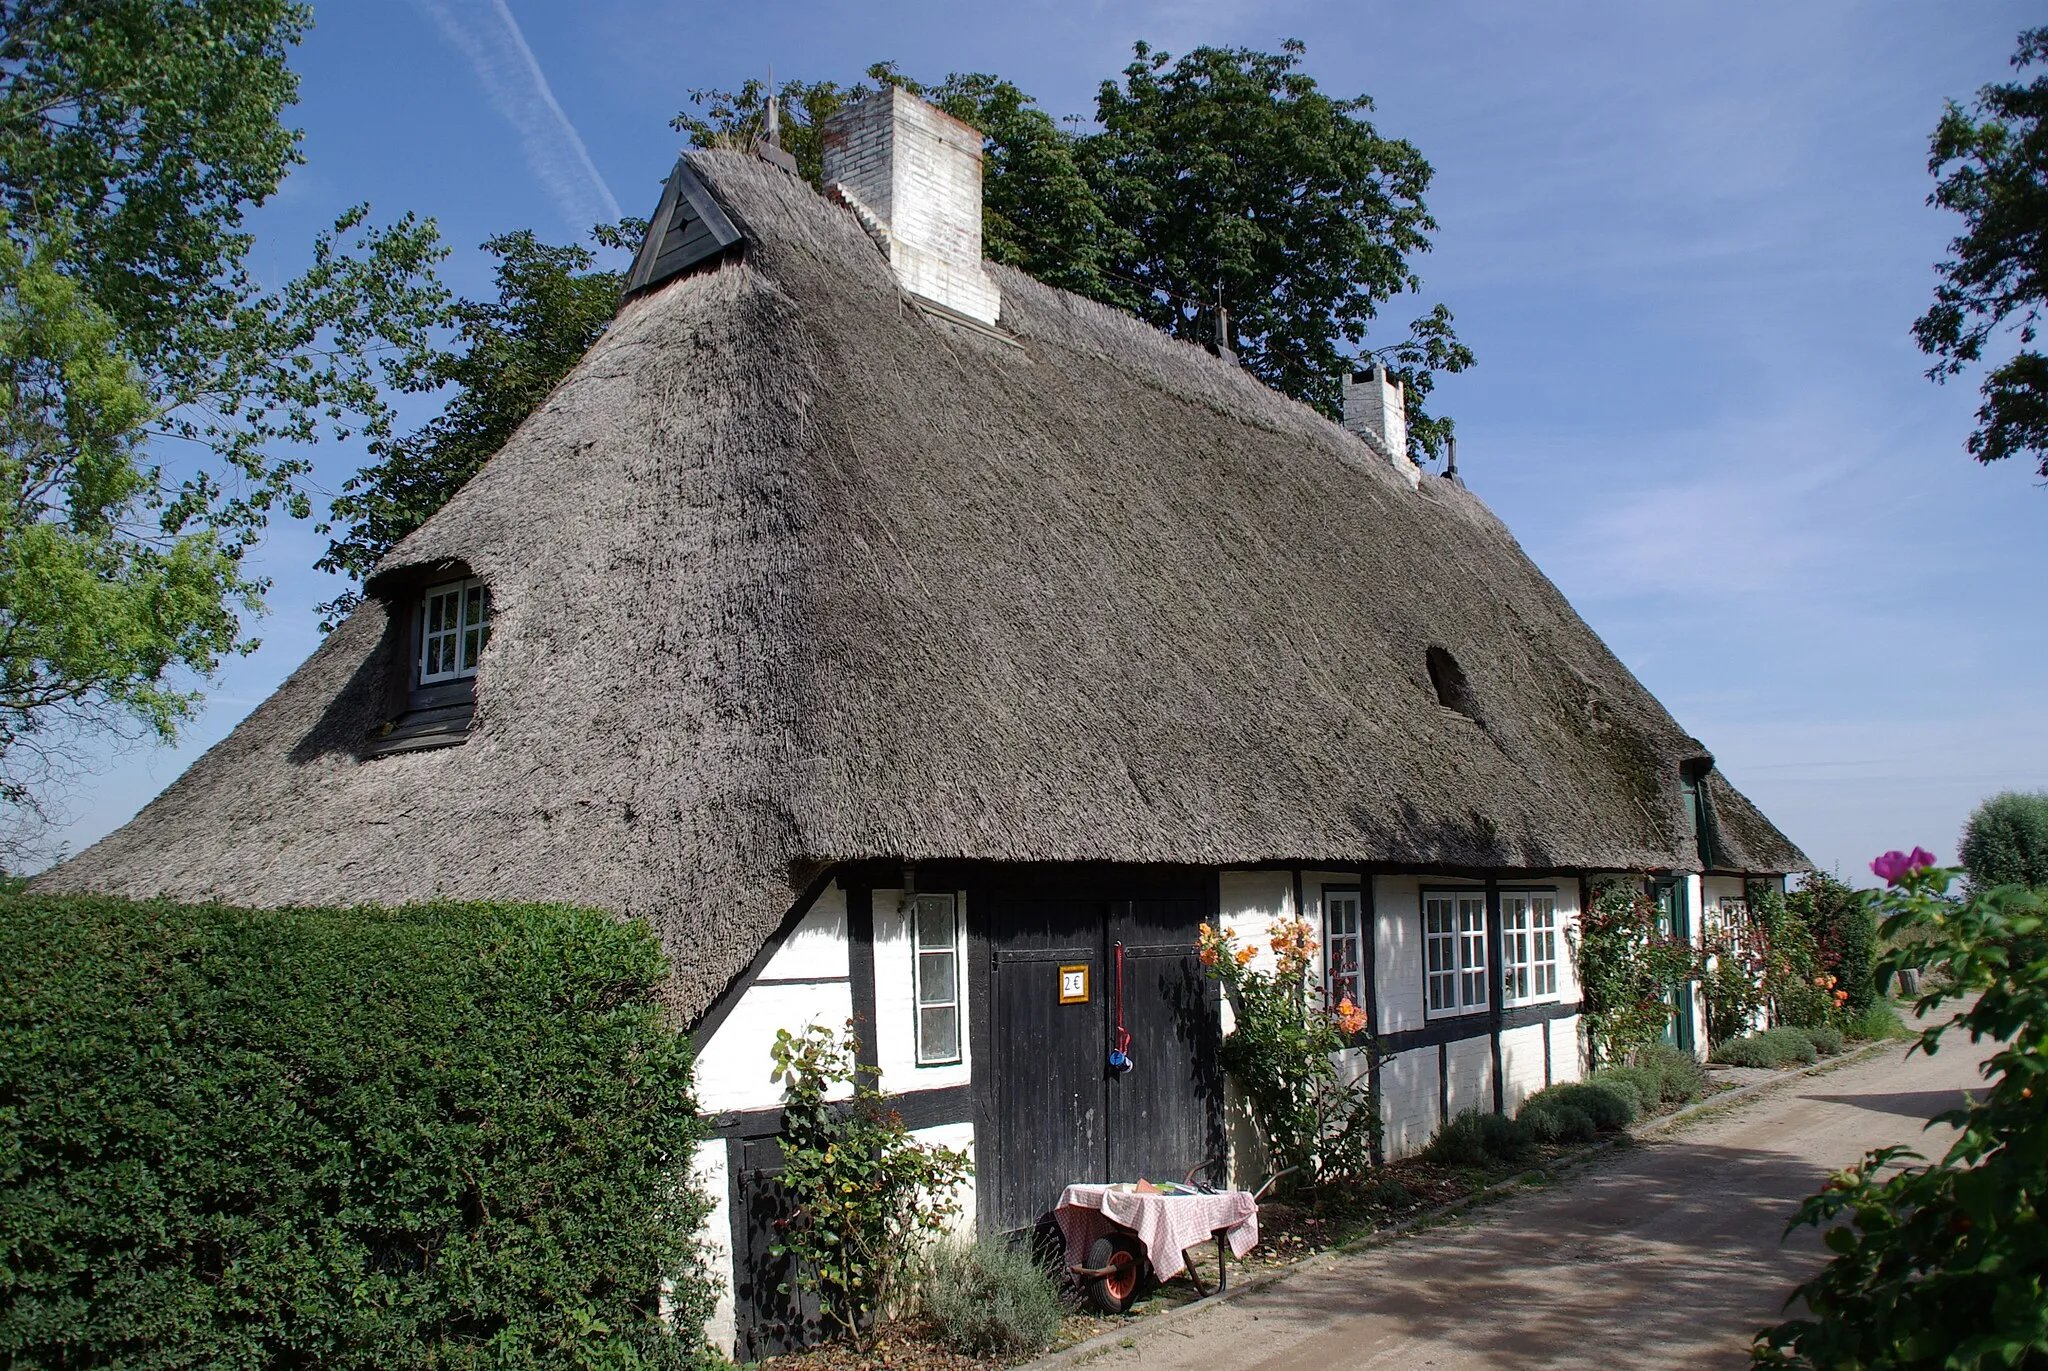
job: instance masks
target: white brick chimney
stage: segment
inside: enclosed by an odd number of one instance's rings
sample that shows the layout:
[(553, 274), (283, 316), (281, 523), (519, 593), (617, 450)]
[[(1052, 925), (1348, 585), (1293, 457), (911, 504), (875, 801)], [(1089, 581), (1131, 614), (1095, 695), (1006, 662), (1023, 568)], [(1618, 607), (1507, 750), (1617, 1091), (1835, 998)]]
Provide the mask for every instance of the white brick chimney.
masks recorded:
[(837, 192), (884, 244), (900, 284), (910, 293), (991, 327), (1000, 313), (1000, 291), (982, 268), (982, 136), (977, 130), (893, 85), (863, 102), (834, 114), (823, 125), (823, 174), (828, 193)]
[(1421, 470), (1408, 456), (1404, 387), (1378, 362), (1369, 362), (1364, 369), (1351, 372), (1343, 387), (1343, 427), (1364, 437), (1411, 485), (1419, 484)]

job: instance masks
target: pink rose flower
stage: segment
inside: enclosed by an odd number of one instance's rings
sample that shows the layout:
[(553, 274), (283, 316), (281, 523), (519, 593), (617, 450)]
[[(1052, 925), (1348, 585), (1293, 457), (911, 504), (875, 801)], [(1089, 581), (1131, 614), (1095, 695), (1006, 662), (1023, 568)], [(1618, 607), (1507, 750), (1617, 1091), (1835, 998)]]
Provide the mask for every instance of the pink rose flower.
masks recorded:
[(1892, 850), (1871, 861), (1871, 871), (1891, 885), (1899, 885), (1917, 871), (1934, 866), (1937, 862), (1933, 854), (1917, 846), (1909, 853)]

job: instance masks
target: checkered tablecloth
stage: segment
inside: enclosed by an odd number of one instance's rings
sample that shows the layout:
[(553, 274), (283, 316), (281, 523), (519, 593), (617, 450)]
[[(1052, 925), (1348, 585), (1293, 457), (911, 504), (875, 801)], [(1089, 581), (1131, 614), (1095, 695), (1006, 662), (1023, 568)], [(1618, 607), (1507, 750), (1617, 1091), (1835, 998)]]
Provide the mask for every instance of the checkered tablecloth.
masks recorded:
[(1249, 1192), (1234, 1190), (1211, 1194), (1148, 1194), (1101, 1184), (1080, 1184), (1067, 1187), (1053, 1215), (1064, 1237), (1069, 1267), (1085, 1265), (1089, 1246), (1098, 1237), (1121, 1228), (1136, 1232), (1160, 1281), (1169, 1279), (1184, 1269), (1183, 1251), (1206, 1241), (1218, 1230), (1224, 1230), (1233, 1255), (1241, 1257), (1258, 1242), (1257, 1202)]

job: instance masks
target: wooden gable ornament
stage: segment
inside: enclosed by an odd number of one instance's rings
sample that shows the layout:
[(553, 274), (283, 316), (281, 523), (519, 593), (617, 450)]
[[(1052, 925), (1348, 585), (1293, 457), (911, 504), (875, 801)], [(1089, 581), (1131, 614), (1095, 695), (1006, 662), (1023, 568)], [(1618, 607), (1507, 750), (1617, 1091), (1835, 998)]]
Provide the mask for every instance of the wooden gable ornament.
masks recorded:
[(742, 235), (684, 159), (679, 159), (665, 184), (663, 194), (629, 274), (623, 294), (630, 298), (719, 256), (741, 241)]

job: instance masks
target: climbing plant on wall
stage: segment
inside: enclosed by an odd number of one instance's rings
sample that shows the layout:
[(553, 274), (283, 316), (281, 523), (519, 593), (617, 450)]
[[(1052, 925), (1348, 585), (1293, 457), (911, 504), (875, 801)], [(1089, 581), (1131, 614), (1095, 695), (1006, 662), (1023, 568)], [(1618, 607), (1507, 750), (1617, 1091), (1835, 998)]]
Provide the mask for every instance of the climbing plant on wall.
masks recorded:
[(1368, 1062), (1372, 1051), (1363, 1010), (1346, 997), (1329, 1006), (1314, 974), (1316, 941), (1306, 919), (1276, 923), (1268, 942), (1274, 955), (1272, 970), (1254, 968), (1256, 948), (1238, 945), (1234, 929), (1200, 926), (1200, 959), (1211, 977), (1225, 985), (1236, 1021), (1223, 1046), (1222, 1063), (1244, 1093), (1276, 1172), (1293, 1167), (1295, 1186), (1360, 1175), (1371, 1166), (1382, 1124), (1367, 1070), (1355, 1061), (1347, 1065), (1337, 1054), (1361, 1046)]
[(1640, 887), (1615, 883), (1600, 889), (1581, 919), (1576, 938), (1571, 940), (1585, 1007), (1584, 1014), (1596, 1055), (1603, 1062), (1619, 1062), (1637, 1048), (1659, 1041), (1672, 1017), (1672, 993), (1702, 975), (1701, 957), (1695, 947), (1663, 930), (1657, 906)]

